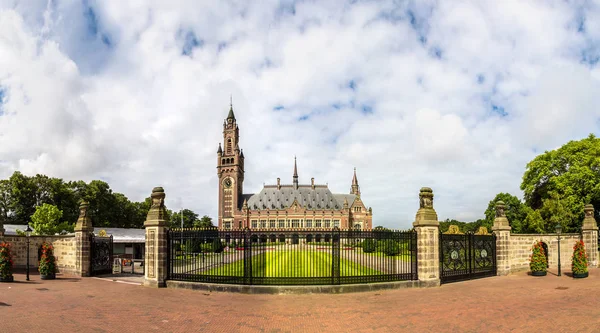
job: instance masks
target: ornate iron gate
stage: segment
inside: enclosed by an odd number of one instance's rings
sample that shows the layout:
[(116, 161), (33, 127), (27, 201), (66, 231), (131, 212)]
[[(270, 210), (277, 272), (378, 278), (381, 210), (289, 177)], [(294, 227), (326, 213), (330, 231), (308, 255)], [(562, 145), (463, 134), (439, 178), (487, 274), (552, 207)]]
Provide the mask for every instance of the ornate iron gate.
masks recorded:
[(485, 277), (496, 275), (496, 240), (495, 235), (478, 235), (470, 233), (466, 234), (440, 234), (440, 277), (441, 283), (445, 283)]
[(108, 274), (112, 273), (113, 251), (113, 239), (112, 235), (109, 237), (102, 237), (96, 236), (92, 234), (90, 237), (90, 273), (92, 276), (100, 274)]

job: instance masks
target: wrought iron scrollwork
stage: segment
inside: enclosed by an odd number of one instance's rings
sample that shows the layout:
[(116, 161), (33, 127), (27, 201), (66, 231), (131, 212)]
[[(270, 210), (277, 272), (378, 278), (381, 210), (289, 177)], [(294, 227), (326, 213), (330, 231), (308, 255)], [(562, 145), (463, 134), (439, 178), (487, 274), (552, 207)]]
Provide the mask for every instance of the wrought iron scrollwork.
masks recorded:
[(113, 237), (100, 237), (92, 235), (90, 238), (90, 252), (91, 256), (90, 260), (91, 266), (91, 271), (92, 275), (104, 273), (108, 273), (112, 272), (112, 267)]
[(440, 276), (442, 283), (446, 282), (457, 281), (487, 276), (492, 276), (496, 274), (496, 241), (494, 235), (477, 235), (470, 233), (466, 234), (440, 234)]

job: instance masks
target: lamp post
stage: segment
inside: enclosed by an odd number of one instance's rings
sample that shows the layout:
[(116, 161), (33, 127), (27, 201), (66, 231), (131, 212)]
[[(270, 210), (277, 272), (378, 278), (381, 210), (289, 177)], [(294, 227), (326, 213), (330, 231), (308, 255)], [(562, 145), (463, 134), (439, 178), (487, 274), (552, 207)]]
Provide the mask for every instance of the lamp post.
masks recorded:
[(558, 276), (561, 276), (561, 269), (560, 250), (560, 236), (562, 229), (562, 227), (560, 223), (559, 223), (555, 226), (555, 230), (557, 234), (558, 240)]
[(25, 231), (27, 239), (27, 251), (26, 270), (26, 281), (29, 281), (29, 268), (30, 262), (29, 264), (30, 250), (30, 237), (32, 230), (28, 224), (27, 227)]

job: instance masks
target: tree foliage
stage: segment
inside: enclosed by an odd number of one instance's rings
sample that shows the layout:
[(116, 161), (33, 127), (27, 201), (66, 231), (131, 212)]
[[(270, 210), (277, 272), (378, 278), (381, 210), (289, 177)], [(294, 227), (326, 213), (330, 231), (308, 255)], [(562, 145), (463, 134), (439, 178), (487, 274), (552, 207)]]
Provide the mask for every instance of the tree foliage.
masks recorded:
[(571, 141), (556, 150), (548, 151), (536, 157), (527, 164), (521, 187), (524, 192), (525, 203), (533, 209), (539, 210), (544, 220), (544, 231), (552, 231), (556, 223), (561, 223), (566, 232), (575, 232), (580, 230), (582, 220), (584, 215), (583, 208), (586, 203), (592, 203), (596, 209), (596, 219), (600, 205), (600, 140), (591, 133), (587, 138), (577, 141)]
[(510, 223), (513, 233), (524, 233), (529, 232), (524, 224), (524, 221), (527, 215), (525, 204), (515, 196), (508, 193), (498, 193), (493, 200), (489, 201), (488, 207), (485, 212), (485, 226), (491, 229), (496, 215), (496, 203), (499, 201), (503, 201), (505, 205), (505, 214)]
[[(89, 202), (89, 214), (95, 227), (109, 227), (138, 228), (142, 227), (151, 205), (151, 198), (147, 197), (143, 202), (132, 202), (124, 194), (113, 192), (108, 183), (101, 180), (93, 180), (88, 183), (80, 180), (66, 182), (59, 178), (53, 178), (39, 174), (32, 177), (28, 177), (17, 171), (8, 179), (0, 180), (0, 218), (4, 224), (26, 224), (30, 222), (37, 208), (46, 204), (55, 206), (62, 214), (60, 220), (70, 225), (74, 225), (79, 215), (79, 202), (83, 199)], [(188, 209), (184, 209), (184, 217), (190, 227), (201, 221), (211, 221), (209, 216), (198, 220), (198, 215)], [(167, 209), (166, 220), (170, 221), (173, 214), (171, 210)]]
[(74, 225), (64, 221), (60, 222), (63, 212), (56, 207), (56, 206), (44, 203), (40, 206), (37, 206), (35, 212), (31, 217), (32, 223), (32, 227), (34, 230), (34, 234), (39, 235), (50, 235), (61, 234), (73, 231)]

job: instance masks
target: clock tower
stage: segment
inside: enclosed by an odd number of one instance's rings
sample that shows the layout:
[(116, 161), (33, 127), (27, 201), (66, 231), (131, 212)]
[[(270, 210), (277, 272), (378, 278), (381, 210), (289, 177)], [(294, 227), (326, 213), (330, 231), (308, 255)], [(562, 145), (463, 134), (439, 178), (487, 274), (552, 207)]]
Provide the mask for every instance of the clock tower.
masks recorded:
[(219, 198), (218, 227), (230, 229), (239, 227), (234, 222), (234, 218), (240, 214), (244, 175), (244, 156), (239, 147), (239, 131), (234, 114), (232, 105), (231, 103), (229, 113), (223, 124), (223, 146), (219, 145), (217, 153), (218, 157), (217, 164), (217, 171), (219, 182)]

